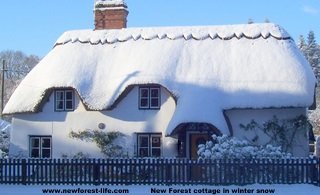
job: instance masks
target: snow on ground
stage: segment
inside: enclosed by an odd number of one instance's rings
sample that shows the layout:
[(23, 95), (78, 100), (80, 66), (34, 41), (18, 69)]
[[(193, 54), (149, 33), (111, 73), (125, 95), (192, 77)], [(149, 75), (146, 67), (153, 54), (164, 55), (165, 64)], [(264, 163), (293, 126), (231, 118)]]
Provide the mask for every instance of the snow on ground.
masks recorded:
[[(255, 185), (239, 186), (203, 186), (199, 185), (195, 186), (181, 186), (177, 185), (171, 186), (146, 186), (142, 185), (140, 186), (136, 185), (128, 186), (69, 186), (65, 185), (61, 186), (44, 186), (38, 185), (34, 186), (14, 185), (0, 185), (0, 195), (9, 195), (13, 194), (18, 195), (33, 194), (31, 195), (54, 194), (115, 194), (144, 195), (153, 194), (157, 195), (170, 194), (197, 194), (201, 195), (208, 194), (263, 194), (286, 195), (302, 195), (304, 194), (315, 195), (320, 193), (320, 187), (315, 186), (306, 184), (282, 185), (278, 184), (274, 185), (269, 185), (253, 184)], [(52, 190), (48, 191), (45, 194), (45, 190)], [(64, 193), (63, 190), (67, 190)]]

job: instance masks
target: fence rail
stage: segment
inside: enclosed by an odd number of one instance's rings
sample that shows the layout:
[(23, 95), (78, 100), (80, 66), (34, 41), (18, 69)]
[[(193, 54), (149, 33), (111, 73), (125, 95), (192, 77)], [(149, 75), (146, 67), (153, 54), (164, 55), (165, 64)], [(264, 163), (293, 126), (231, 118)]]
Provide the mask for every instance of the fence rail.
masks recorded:
[(110, 185), (115, 184), (120, 185), (141, 184), (164, 185), (176, 184), (193, 185), (199, 184), (218, 185), (243, 185), (256, 183), (265, 184), (294, 184), (298, 183), (309, 184), (320, 186), (320, 158), (274, 159), (253, 159), (249, 160), (239, 159), (213, 160), (168, 159), (143, 159), (135, 158), (133, 159), (0, 159), (0, 184), (22, 184), (26, 185), (41, 184), (81, 184)]

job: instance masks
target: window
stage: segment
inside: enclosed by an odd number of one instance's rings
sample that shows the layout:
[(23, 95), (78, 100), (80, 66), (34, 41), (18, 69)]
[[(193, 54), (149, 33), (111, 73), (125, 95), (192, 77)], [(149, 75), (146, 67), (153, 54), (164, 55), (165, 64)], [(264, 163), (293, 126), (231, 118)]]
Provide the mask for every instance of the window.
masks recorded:
[(55, 111), (70, 111), (74, 110), (74, 94), (73, 90), (56, 90), (55, 93)]
[(137, 152), (139, 157), (160, 157), (161, 155), (161, 134), (157, 133), (150, 134), (142, 133), (140, 134), (137, 135), (138, 142), (137, 140), (138, 146), (138, 152)]
[(139, 108), (142, 109), (159, 109), (160, 107), (160, 88), (158, 87), (140, 87), (139, 90)]
[(30, 147), (30, 157), (33, 158), (51, 158), (52, 139), (51, 136), (30, 136), (30, 141), (29, 139)]

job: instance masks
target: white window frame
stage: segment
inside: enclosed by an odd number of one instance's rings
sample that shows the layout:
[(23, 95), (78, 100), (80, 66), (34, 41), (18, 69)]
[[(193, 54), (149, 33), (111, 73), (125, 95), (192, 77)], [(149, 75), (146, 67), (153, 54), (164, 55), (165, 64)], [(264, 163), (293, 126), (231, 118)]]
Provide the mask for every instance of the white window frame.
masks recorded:
[[(149, 99), (150, 93), (150, 89), (147, 87), (140, 87), (139, 90), (139, 109), (149, 109), (150, 101), (150, 97)], [(146, 106), (142, 106), (141, 104), (141, 100), (144, 99), (148, 101), (146, 102), (148, 102)], [(146, 93), (148, 93), (147, 97), (143, 97), (142, 95), (142, 91), (145, 90), (149, 91)]]
[[(160, 87), (139, 87), (139, 109), (160, 109), (161, 99), (161, 92)], [(152, 97), (152, 92), (153, 90), (157, 90), (158, 92), (158, 96), (156, 97)], [(142, 91), (145, 90), (147, 90), (148, 94), (147, 97), (143, 97), (142, 95)], [(144, 99), (148, 101), (146, 102), (148, 102), (146, 106), (142, 106), (141, 103), (141, 101)], [(152, 106), (152, 100), (156, 100), (155, 99), (157, 100), (157, 106)]]
[[(72, 90), (55, 90), (54, 94), (55, 100), (55, 111), (59, 112), (64, 111), (73, 111), (74, 109), (74, 91)], [(70, 101), (71, 101), (72, 105), (72, 108), (67, 108), (67, 102)], [(62, 93), (63, 95), (62, 99), (58, 99), (58, 93)], [(72, 95), (71, 99), (67, 99), (67, 93), (71, 93)], [(60, 101), (61, 102), (63, 103), (63, 108), (59, 108), (58, 106)]]
[[(149, 99), (150, 97), (149, 102), (149, 104), (151, 109), (156, 109), (160, 108), (160, 96), (161, 96), (160, 92), (160, 88), (158, 87), (150, 87), (149, 94)], [(152, 90), (157, 90), (158, 92), (158, 96), (156, 97), (152, 97)], [(153, 99), (157, 99), (157, 106), (152, 106), (152, 101)]]
[[(159, 149), (160, 151), (160, 155), (159, 157), (163, 156), (162, 155), (162, 147), (161, 149), (162, 143), (162, 138), (161, 134), (150, 134), (150, 156), (154, 157), (153, 156), (153, 149)], [(153, 146), (153, 142), (152, 144), (153, 139), (151, 138), (156, 138), (154, 137), (159, 138), (160, 146)]]
[[(137, 156), (140, 157), (157, 157), (152, 154), (153, 149), (159, 149), (160, 151), (160, 156), (156, 156), (159, 157), (163, 156), (162, 155), (162, 134), (160, 133), (137, 133)], [(152, 146), (152, 138), (156, 138), (154, 137), (159, 138), (160, 144), (160, 146), (158, 147)], [(141, 147), (140, 138), (142, 137), (146, 137), (148, 140), (148, 146), (143, 146)], [(147, 149), (148, 153), (147, 156), (141, 156), (140, 149), (142, 149), (142, 148)]]
[[(147, 149), (148, 152), (146, 153), (148, 153), (147, 156), (150, 156), (150, 145), (149, 136), (145, 134), (141, 134), (143, 135), (138, 135), (138, 156), (141, 157), (140, 149)], [(144, 137), (145, 138), (147, 138), (148, 142), (147, 140), (148, 145), (146, 147), (144, 146), (140, 146), (141, 144), (140, 139)]]
[[(32, 158), (51, 158), (52, 156), (52, 137), (50, 136), (30, 136), (29, 139), (29, 157)], [(48, 157), (43, 157), (43, 149), (51, 150), (50, 151), (50, 156)], [(43, 144), (43, 140), (46, 140), (44, 139), (49, 139), (50, 141), (50, 147), (46, 147), (41, 144)], [(32, 140), (38, 140), (39, 142), (39, 146), (37, 147), (33, 147), (32, 144)], [(32, 157), (32, 153), (33, 149), (38, 150), (38, 157)]]

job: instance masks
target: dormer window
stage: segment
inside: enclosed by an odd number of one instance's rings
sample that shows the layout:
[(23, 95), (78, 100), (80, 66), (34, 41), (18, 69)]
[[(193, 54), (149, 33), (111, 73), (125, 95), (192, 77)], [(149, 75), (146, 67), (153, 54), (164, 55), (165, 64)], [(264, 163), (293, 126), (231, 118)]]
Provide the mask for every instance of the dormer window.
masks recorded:
[(55, 90), (55, 111), (73, 111), (74, 109), (74, 91), (69, 89), (67, 90)]
[(154, 86), (149, 86), (144, 87), (140, 87), (139, 90), (139, 109), (160, 109), (160, 95), (161, 95), (160, 91), (160, 87)]

